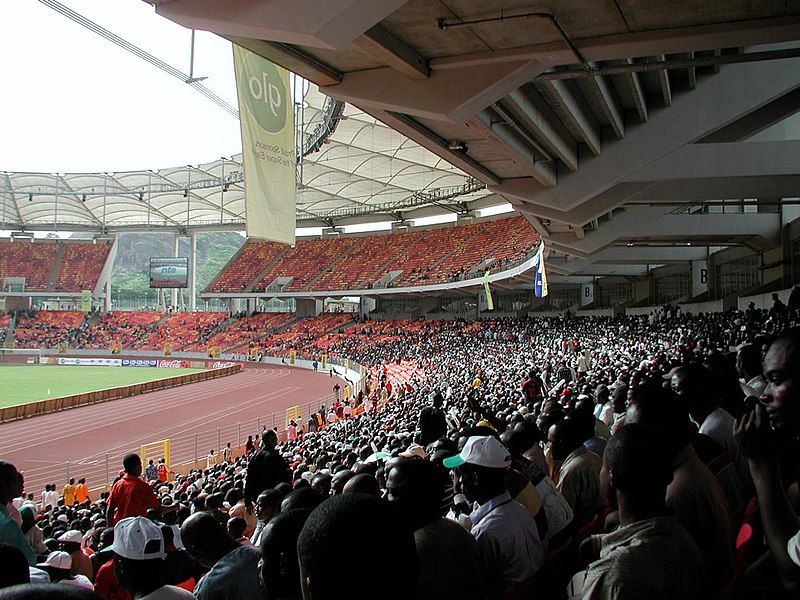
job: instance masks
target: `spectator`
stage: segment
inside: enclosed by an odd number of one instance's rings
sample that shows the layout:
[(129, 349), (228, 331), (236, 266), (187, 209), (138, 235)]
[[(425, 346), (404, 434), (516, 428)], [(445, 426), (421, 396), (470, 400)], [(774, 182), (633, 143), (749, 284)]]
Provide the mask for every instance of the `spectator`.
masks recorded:
[(90, 580), (83, 574), (71, 574), (72, 564), (72, 559), (68, 553), (61, 551), (56, 551), (50, 553), (45, 561), (36, 565), (39, 568), (47, 572), (50, 578), (51, 583), (79, 587), (94, 591), (94, 587)]
[[(760, 404), (751, 412), (736, 423), (734, 434), (747, 458), (757, 494), (764, 531), (772, 561), (777, 569), (780, 580), (777, 584), (793, 595), (800, 589), (800, 535), (797, 516), (787, 498), (779, 467), (779, 456), (787, 450), (800, 431), (800, 331), (793, 328), (775, 341), (769, 348), (764, 359), (764, 371), (767, 382)], [(776, 590), (771, 595), (778, 595)]]
[(714, 595), (699, 549), (665, 504), (666, 489), (673, 477), (672, 458), (664, 434), (635, 424), (630, 424), (621, 428), (609, 443), (604, 455), (601, 476), (603, 488), (611, 505), (619, 510), (620, 528), (601, 537), (600, 558), (591, 564), (586, 571), (575, 576), (571, 582), (570, 596), (587, 600), (614, 598), (630, 598), (703, 600)]
[(150, 486), (141, 479), (142, 467), (141, 460), (137, 454), (128, 454), (123, 459), (124, 475), (113, 486), (108, 500), (107, 515), (107, 524), (112, 525), (124, 518), (135, 516), (146, 516), (147, 509), (157, 509), (160, 505), (158, 499)]
[(0, 460), (0, 543), (6, 543), (19, 549), (32, 567), (36, 562), (36, 557), (30, 545), (26, 539), (20, 527), (9, 515), (7, 505), (17, 493), (21, 476), (13, 464)]
[(507, 449), (493, 436), (476, 436), (468, 439), (459, 455), (444, 460), (444, 465), (449, 468), (456, 468), (456, 477), (467, 499), (478, 506), (469, 516), (473, 525), (471, 533), (478, 543), (482, 572), (486, 574), (485, 589), (490, 599), (503, 597), (504, 594), (519, 593), (532, 587), (534, 578), (544, 561), (544, 554), (535, 522), (526, 509), (511, 499), (505, 484), (506, 473), (511, 462), (511, 456)]
[(551, 448), (553, 459), (560, 463), (556, 488), (564, 497), (574, 511), (573, 525), (579, 527), (589, 522), (606, 503), (600, 491), (599, 473), (602, 465), (600, 457), (590, 451), (583, 445), (587, 438), (587, 432), (578, 419), (565, 419), (551, 426), (548, 437)]
[(290, 476), (288, 466), (285, 461), (275, 449), (277, 442), (277, 434), (271, 430), (267, 430), (262, 439), (261, 447), (250, 459), (247, 466), (247, 474), (244, 492), (245, 505), (250, 508), (254, 499), (265, 489), (273, 488), (281, 482), (290, 482)]
[(298, 540), (301, 531), (311, 511), (304, 509), (293, 509), (278, 515), (270, 521), (265, 530), (261, 544), (260, 581), (265, 594), (266, 600), (302, 600), (303, 596), (301, 586), (299, 565), (297, 556)]
[(129, 592), (134, 600), (158, 598), (179, 600), (183, 598), (190, 600), (194, 597), (190, 592), (164, 583), (165, 556), (164, 541), (161, 530), (157, 525), (143, 517), (130, 517), (121, 520), (114, 526), (114, 540), (112, 548), (114, 555), (114, 571), (122, 588)]
[(181, 524), (181, 537), (188, 552), (194, 559), (209, 571), (197, 583), (194, 593), (198, 600), (207, 600), (221, 598), (236, 598), (240, 600), (263, 600), (263, 595), (258, 581), (260, 552), (256, 547), (239, 545), (212, 516), (205, 512), (196, 512)]
[[(301, 531), (297, 546), (304, 597), (316, 600), (373, 600), (377, 593), (383, 600), (405, 600), (416, 597), (419, 567), (411, 528), (405, 525), (396, 508), (384, 500), (362, 494), (342, 495), (330, 497), (312, 512)], [(341, 561), (342, 557), (358, 557), (358, 577), (343, 576)], [(387, 585), (385, 570), (388, 564), (397, 576)]]
[(721, 586), (727, 583), (733, 571), (734, 539), (731, 514), (720, 487), (710, 470), (701, 462), (690, 442), (689, 416), (685, 406), (672, 392), (656, 386), (644, 386), (644, 390), (628, 409), (625, 424), (636, 423), (661, 431), (665, 435), (673, 460), (674, 473), (673, 479), (667, 489), (666, 504), (676, 512), (679, 522), (686, 528), (700, 549), (716, 586)]
[(419, 598), (425, 600), (441, 599), (464, 600), (483, 598), (483, 574), (481, 570), (478, 546), (474, 538), (456, 523), (440, 516), (441, 503), (444, 496), (444, 487), (439, 467), (427, 460), (401, 460), (392, 467), (386, 481), (387, 499), (398, 506), (415, 531), (414, 536), (420, 567)]
[(60, 545), (61, 550), (69, 554), (71, 558), (71, 575), (84, 575), (90, 582), (94, 577), (94, 570), (90, 558), (82, 551), (83, 535), (80, 530), (69, 530), (57, 538)]

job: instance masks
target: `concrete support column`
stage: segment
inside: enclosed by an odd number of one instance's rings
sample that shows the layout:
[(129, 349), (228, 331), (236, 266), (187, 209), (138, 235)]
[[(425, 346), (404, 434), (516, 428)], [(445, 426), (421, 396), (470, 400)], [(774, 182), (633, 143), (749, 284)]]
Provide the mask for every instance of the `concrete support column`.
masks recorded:
[(247, 313), (248, 315), (252, 315), (256, 310), (257, 304), (257, 299), (255, 298), (247, 298), (246, 304), (247, 306)]
[[(171, 305), (173, 308), (173, 310), (177, 310), (178, 302), (178, 289), (174, 287), (171, 291)], [(179, 240), (180, 238), (178, 234), (174, 234), (173, 239), (173, 257), (179, 257)]]
[(110, 277), (106, 280), (105, 287), (105, 293), (104, 308), (105, 312), (110, 312), (112, 299), (111, 296), (111, 281)]
[(196, 256), (197, 244), (196, 233), (192, 233), (189, 238), (190, 243), (189, 254), (188, 274), (189, 298), (189, 310), (192, 311), (196, 310), (196, 295), (197, 291), (196, 268)]
[(376, 298), (362, 296), (360, 299), (359, 313), (363, 316), (368, 314), (374, 310), (377, 304)]
[(317, 316), (323, 312), (323, 300), (311, 299), (296, 299), (296, 309), (297, 317), (300, 318), (312, 317)]

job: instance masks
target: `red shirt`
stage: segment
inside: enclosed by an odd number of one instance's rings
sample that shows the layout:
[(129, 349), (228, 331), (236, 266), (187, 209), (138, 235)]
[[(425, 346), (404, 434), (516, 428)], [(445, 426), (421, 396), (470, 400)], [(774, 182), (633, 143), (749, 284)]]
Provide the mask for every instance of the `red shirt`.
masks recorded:
[(159, 507), (159, 502), (151, 487), (140, 478), (127, 473), (113, 485), (108, 504), (117, 507), (111, 525), (124, 518), (136, 516), (146, 516), (147, 509)]
[(113, 559), (107, 562), (100, 567), (95, 578), (95, 592), (99, 594), (106, 600), (132, 600), (132, 595), (121, 587), (115, 575), (113, 568)]

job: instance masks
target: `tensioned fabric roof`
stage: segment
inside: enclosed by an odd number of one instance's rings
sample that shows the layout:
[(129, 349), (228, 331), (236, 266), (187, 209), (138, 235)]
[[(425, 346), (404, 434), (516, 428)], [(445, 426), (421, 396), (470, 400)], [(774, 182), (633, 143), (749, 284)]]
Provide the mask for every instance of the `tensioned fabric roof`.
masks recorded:
[[(303, 157), (298, 168), (297, 215), (298, 226), (335, 225), (339, 223), (403, 218), (405, 210), (436, 206), (438, 213), (446, 210), (463, 211), (468, 203), (490, 195), (485, 186), (431, 152), (354, 107), (326, 98), (313, 83), (308, 88), (300, 115), (303, 123)], [(244, 173), (241, 154), (194, 166), (181, 166), (143, 171), (108, 173), (29, 173), (0, 171), (0, 229), (116, 231), (159, 228), (186, 229), (244, 229)]]

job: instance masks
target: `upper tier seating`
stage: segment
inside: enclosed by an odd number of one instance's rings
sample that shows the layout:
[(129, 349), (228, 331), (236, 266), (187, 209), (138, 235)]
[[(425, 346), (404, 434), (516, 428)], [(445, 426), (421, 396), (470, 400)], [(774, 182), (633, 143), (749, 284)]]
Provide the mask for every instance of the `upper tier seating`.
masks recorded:
[(359, 241), (358, 238), (328, 238), (320, 240), (298, 240), (294, 248), (290, 248), (282, 255), (281, 260), (266, 272), (259, 283), (253, 289), (257, 291), (262, 291), (278, 277), (293, 277), (292, 282), (286, 287), (284, 291), (297, 291), (304, 290), (314, 277), (323, 272), (335, 259), (348, 250)]
[(244, 291), (253, 280), (286, 246), (275, 242), (268, 242), (251, 240), (247, 242), (242, 249), (219, 275), (209, 288), (210, 292), (219, 292)]
[(0, 285), (6, 277), (25, 277), (25, 291), (55, 291), (78, 292), (86, 289), (93, 290), (96, 286), (111, 249), (111, 244), (87, 242), (72, 242), (38, 241), (34, 242), (26, 241), (0, 241)]
[(45, 291), (48, 287), (59, 247), (58, 242), (0, 241), (0, 282), (7, 277), (25, 277), (25, 290), (30, 291)]
[(76, 243), (64, 244), (64, 252), (57, 277), (55, 289), (61, 291), (74, 291), (88, 289), (94, 289), (107, 258), (111, 248), (110, 244)]
[[(243, 251), (228, 264), (208, 291), (222, 293), (234, 293), (246, 290), (262, 291), (279, 277), (293, 277), (283, 291), (335, 291), (369, 289), (379, 279), (392, 271), (402, 271), (402, 275), (391, 283), (393, 287), (439, 284), (462, 279), (467, 275), (478, 277), (483, 273), (472, 271), (485, 260), (494, 259), (490, 267), (494, 271), (508, 267), (530, 255), (539, 241), (538, 236), (523, 217), (510, 217), (464, 226), (451, 226), (410, 232), (312, 240), (299, 240), (293, 249), (270, 242), (248, 241)], [(280, 254), (280, 259), (269, 265)]]

